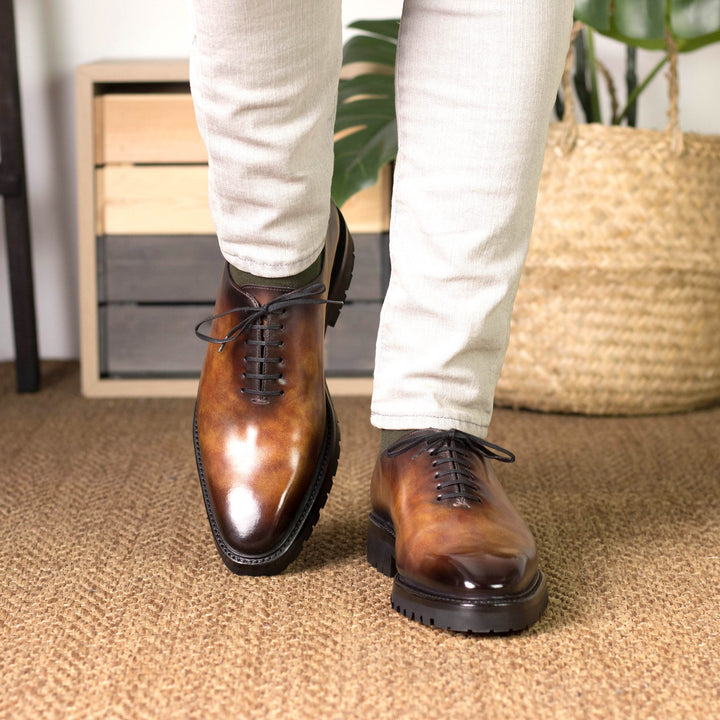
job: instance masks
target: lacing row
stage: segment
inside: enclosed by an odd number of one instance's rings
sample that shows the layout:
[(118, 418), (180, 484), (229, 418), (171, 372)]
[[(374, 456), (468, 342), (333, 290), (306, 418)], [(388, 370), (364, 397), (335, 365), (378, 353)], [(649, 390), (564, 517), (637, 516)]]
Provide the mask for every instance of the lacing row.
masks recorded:
[[(267, 355), (268, 349), (283, 347), (283, 341), (270, 339), (269, 332), (284, 329), (282, 323), (274, 324), (269, 321), (270, 316), (275, 316), (286, 313), (287, 308), (300, 305), (341, 304), (343, 302), (317, 297), (325, 293), (326, 289), (324, 283), (315, 283), (305, 287), (290, 291), (258, 307), (241, 306), (207, 318), (203, 320), (195, 326), (195, 333), (198, 338), (206, 342), (220, 345), (218, 352), (222, 352), (226, 344), (235, 340), (250, 330), (256, 330), (258, 339), (245, 339), (246, 344), (259, 348), (256, 356), (245, 356), (243, 361), (257, 363), (258, 368), (256, 373), (244, 372), (243, 377), (248, 380), (258, 381), (258, 387), (243, 387), (240, 392), (265, 397), (285, 394), (283, 390), (274, 390), (266, 388), (267, 382), (281, 380), (282, 374), (278, 372), (271, 372), (269, 367), (282, 364), (281, 350), (274, 356)], [(241, 313), (247, 315), (229, 331), (225, 337), (217, 338), (199, 331), (202, 326), (215, 320), (236, 313)]]
[(426, 452), (433, 458), (432, 467), (437, 469), (433, 478), (438, 481), (436, 488), (439, 494), (435, 497), (437, 502), (462, 499), (467, 501), (482, 502), (481, 489), (471, 467), (472, 454), (510, 464), (516, 460), (513, 453), (488, 441), (457, 430), (440, 431), (432, 429), (404, 437), (387, 448), (388, 457), (395, 457), (421, 445), (422, 447), (412, 456), (412, 460)]

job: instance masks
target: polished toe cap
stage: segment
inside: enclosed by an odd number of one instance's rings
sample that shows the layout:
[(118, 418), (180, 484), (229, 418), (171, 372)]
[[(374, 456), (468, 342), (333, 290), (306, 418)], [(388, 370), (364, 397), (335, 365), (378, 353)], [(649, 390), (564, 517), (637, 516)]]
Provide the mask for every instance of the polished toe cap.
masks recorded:
[(416, 584), (437, 592), (463, 596), (518, 594), (530, 586), (537, 571), (537, 562), (526, 554), (502, 555), (483, 552), (461, 553), (427, 554), (421, 557), (417, 563), (406, 562), (400, 570), (404, 577)]
[(281, 541), (281, 529), (277, 518), (279, 509), (269, 504), (249, 487), (245, 485), (232, 489), (220, 499), (216, 499), (213, 504), (216, 508), (215, 514), (221, 535), (226, 544), (234, 551), (243, 555), (261, 554), (266, 553)]
[(435, 590), (470, 596), (481, 594), (503, 595), (521, 593), (531, 582), (537, 567), (526, 555), (503, 556), (480, 553), (461, 555), (450, 554), (427, 558), (422, 570), (418, 575), (418, 580), (432, 586)]

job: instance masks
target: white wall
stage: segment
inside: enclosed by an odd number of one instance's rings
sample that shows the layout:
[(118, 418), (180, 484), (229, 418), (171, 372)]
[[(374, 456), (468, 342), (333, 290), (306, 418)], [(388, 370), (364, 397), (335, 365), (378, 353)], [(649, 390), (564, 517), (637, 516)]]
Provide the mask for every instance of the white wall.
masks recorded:
[[(16, 0), (15, 5), (31, 224), (40, 351), (43, 358), (72, 358), (78, 356), (76, 217), (74, 125), (74, 68), (81, 63), (112, 58), (186, 57), (190, 33), (184, 0), (125, 0), (121, 3), (110, 0)], [(683, 129), (720, 134), (720, 98), (719, 87), (720, 45), (681, 57), (681, 118)], [(5, 251), (0, 251), (0, 360), (14, 357), (14, 352)], [(343, 10), (345, 24), (356, 18), (399, 16), (403, 0), (345, 0)], [(642, 100), (638, 124), (647, 127), (665, 126), (666, 97), (663, 79), (657, 78)], [(597, 51), (621, 84), (623, 47), (600, 38)], [(642, 53), (639, 68), (645, 71), (657, 61), (654, 53)], [(0, 236), (4, 242), (4, 227), (0, 226)]]

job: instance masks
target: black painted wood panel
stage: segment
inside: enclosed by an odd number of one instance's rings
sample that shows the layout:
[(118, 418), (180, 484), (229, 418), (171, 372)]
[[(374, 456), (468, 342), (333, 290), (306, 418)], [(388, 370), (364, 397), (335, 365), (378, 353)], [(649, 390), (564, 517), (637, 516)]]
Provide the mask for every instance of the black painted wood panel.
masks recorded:
[[(162, 236), (152, 235), (123, 236), (110, 235), (98, 238), (98, 289), (100, 303), (127, 302), (177, 302), (182, 303), (213, 302), (223, 264), (216, 237), (211, 235)], [(387, 272), (386, 234), (363, 234), (355, 237), (356, 257), (353, 279), (348, 296), (348, 300), (376, 301), (382, 299), (384, 292), (384, 278)]]
[[(133, 304), (107, 304), (100, 308), (101, 337), (101, 375), (105, 377), (198, 377), (206, 348), (206, 344), (196, 338), (193, 331), (195, 324), (212, 313), (212, 304), (183, 305)], [(375, 341), (381, 304), (377, 302), (354, 302), (343, 308), (337, 327), (328, 329), (326, 342), (328, 375), (371, 376), (374, 360)]]

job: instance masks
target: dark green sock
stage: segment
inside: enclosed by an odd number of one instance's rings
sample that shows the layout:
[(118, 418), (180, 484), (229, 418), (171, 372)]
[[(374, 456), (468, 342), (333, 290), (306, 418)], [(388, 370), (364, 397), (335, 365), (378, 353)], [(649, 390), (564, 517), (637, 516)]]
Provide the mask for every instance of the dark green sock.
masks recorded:
[(381, 437), (380, 452), (384, 452), (389, 446), (398, 441), (402, 437), (412, 431), (407, 429), (401, 430), (389, 430), (381, 429)]
[(292, 289), (301, 288), (319, 275), (322, 265), (322, 252), (313, 263), (307, 268), (301, 272), (293, 276), (277, 278), (272, 278), (257, 276), (251, 274), (240, 270), (231, 265), (230, 268), (230, 274), (233, 280), (238, 287), (242, 287), (250, 285), (256, 285), (287, 288)]

